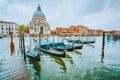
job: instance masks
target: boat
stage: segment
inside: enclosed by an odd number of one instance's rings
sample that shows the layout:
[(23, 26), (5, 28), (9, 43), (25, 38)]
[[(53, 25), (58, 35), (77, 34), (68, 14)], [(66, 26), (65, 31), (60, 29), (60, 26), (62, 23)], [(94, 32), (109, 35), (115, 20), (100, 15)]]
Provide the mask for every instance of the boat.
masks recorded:
[(72, 42), (77, 43), (81, 43), (81, 41), (79, 40), (70, 40), (66, 38), (63, 38), (69, 42), (74, 43)]
[(0, 34), (0, 38), (3, 38), (2, 34), (1, 36)]
[(76, 44), (72, 45), (68, 44), (70, 45), (66, 45), (63, 43), (56, 43), (55, 42), (54, 47), (51, 48), (53, 48), (60, 51), (64, 51), (64, 47), (67, 51), (73, 51), (75, 49), (82, 49), (83, 46), (78, 44), (79, 45)]
[(91, 41), (81, 41), (81, 43), (86, 44), (96, 43), (95, 42), (95, 40)]
[(38, 53), (38, 51), (34, 49), (35, 50), (28, 51), (26, 54), (27, 57), (40, 61), (39, 51)]
[(37, 49), (38, 48), (33, 45), (27, 45), (25, 48), (26, 56), (35, 60), (40, 61), (40, 57), (39, 52)]
[(58, 51), (50, 47), (49, 44), (41, 44), (39, 48), (38, 45), (39, 44), (37, 40), (33, 39), (34, 45), (35, 43), (38, 48), (38, 50), (40, 50), (44, 52), (48, 53), (52, 55), (55, 55), (56, 56), (65, 58), (65, 51)]
[(75, 44), (74, 47), (76, 49), (82, 49), (83, 47), (83, 45), (81, 45), (77, 44), (79, 45)]
[(66, 49), (68, 51), (73, 51), (73, 47), (70, 45), (65, 45), (65, 44), (61, 42), (59, 43), (52, 43), (48, 44), (51, 45), (49, 46), (56, 50), (60, 51), (64, 51)]
[(77, 43), (86, 44), (95, 43), (95, 40), (90, 41), (92, 40), (87, 41), (75, 40), (69, 40), (65, 38), (63, 38), (69, 42), (74, 43), (72, 42)]

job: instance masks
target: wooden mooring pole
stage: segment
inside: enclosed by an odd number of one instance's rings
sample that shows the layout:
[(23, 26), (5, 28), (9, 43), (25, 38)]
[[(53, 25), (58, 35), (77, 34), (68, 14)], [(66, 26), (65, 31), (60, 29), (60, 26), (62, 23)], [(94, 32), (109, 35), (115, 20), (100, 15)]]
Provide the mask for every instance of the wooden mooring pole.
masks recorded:
[(22, 43), (23, 39), (22, 41), (22, 33), (20, 31), (20, 46), (21, 54), (23, 54), (22, 51), (23, 53), (23, 48)]
[(10, 46), (11, 56), (14, 54), (15, 50), (13, 39), (13, 36), (11, 31), (10, 33), (11, 39)]
[(54, 33), (53, 35), (53, 48), (55, 43), (54, 38)]
[(105, 32), (103, 32), (102, 44), (102, 56), (104, 56), (104, 52), (105, 40)]
[(75, 34), (73, 34), (73, 40), (72, 45), (74, 51), (75, 49)]
[(41, 49), (41, 33), (39, 31), (39, 42), (40, 54), (38, 54), (39, 58), (40, 61)]
[(39, 48), (41, 44), (41, 36), (39, 32)]
[(25, 63), (26, 63), (26, 59), (25, 48), (25, 44), (24, 33), (22, 33), (22, 39), (23, 51)]
[(105, 32), (103, 32), (102, 43), (102, 52), (101, 57), (101, 61), (103, 64), (104, 52), (105, 40)]

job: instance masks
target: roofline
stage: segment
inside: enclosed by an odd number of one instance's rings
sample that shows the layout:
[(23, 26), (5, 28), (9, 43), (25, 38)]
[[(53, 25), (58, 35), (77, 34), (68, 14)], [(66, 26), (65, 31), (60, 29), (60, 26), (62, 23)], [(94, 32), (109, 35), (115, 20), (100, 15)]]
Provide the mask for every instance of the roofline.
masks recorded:
[(11, 24), (15, 24), (19, 25), (19, 24), (14, 22), (2, 21), (0, 19), (0, 23), (6, 23)]

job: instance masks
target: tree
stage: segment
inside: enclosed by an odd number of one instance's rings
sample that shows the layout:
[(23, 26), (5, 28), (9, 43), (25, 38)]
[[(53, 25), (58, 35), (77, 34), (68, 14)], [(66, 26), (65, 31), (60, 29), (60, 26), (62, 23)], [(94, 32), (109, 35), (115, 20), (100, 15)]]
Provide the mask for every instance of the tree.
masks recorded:
[(17, 29), (21, 32), (24, 32), (25, 30), (25, 25), (21, 24), (20, 26), (19, 24), (19, 29)]
[(19, 31), (22, 32), (29, 33), (29, 27), (28, 27), (23, 24), (22, 23), (19, 27)]
[(25, 33), (29, 33), (29, 27), (26, 26), (25, 29), (24, 33), (25, 31)]

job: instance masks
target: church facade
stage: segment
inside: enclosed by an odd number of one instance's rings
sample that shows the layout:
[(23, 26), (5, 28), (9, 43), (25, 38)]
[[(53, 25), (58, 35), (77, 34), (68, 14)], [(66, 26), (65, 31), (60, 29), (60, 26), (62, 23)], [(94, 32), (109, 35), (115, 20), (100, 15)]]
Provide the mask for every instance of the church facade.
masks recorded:
[(41, 9), (40, 5), (38, 5), (37, 9), (34, 13), (32, 19), (29, 24), (29, 28), (31, 36), (32, 35), (38, 35), (40, 33), (44, 35), (49, 35), (50, 33), (50, 26), (47, 21), (45, 16)]

